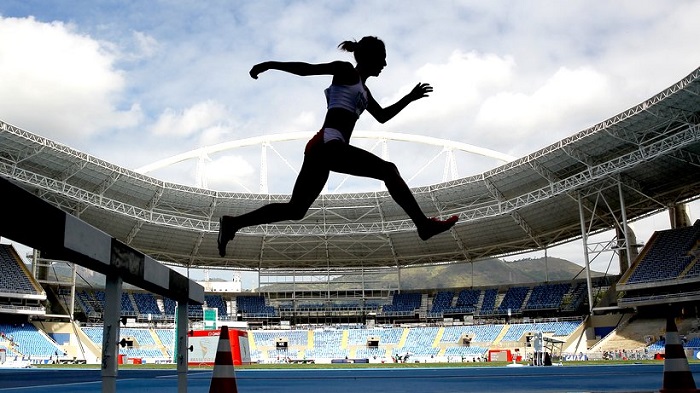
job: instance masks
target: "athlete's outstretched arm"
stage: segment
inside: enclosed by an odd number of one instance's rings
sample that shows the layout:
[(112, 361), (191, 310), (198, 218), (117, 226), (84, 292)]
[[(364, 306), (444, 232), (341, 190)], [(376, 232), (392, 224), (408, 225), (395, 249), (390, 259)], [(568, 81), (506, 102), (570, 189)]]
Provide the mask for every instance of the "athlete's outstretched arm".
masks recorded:
[(370, 94), (367, 110), (375, 119), (381, 123), (384, 123), (395, 116), (409, 104), (414, 101), (424, 97), (427, 97), (429, 93), (433, 91), (433, 87), (426, 83), (418, 83), (408, 94), (395, 103), (383, 109)]
[(322, 75), (335, 75), (342, 71), (349, 64), (341, 61), (336, 61), (328, 63), (317, 64), (313, 64), (302, 62), (290, 62), (268, 61), (254, 65), (250, 71), (250, 76), (255, 79), (257, 79), (260, 73), (270, 70), (278, 70), (301, 76)]

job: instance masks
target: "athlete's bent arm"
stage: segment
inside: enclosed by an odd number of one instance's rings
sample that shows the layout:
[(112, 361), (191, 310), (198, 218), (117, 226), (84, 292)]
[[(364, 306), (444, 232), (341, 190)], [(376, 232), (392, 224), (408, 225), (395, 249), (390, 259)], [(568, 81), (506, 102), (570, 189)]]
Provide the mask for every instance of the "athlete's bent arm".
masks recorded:
[(383, 109), (370, 94), (367, 110), (379, 123), (384, 123), (391, 119), (412, 102), (421, 98), (427, 97), (429, 93), (433, 91), (433, 87), (426, 83), (418, 83), (408, 94), (395, 103)]

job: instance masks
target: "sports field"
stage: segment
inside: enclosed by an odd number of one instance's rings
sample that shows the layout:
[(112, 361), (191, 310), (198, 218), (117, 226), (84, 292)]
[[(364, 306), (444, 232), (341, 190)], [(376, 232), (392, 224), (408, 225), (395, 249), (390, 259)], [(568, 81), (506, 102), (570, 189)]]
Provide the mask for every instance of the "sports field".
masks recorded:
[[(461, 367), (439, 368), (423, 367), (419, 368), (313, 369), (240, 369), (235, 373), (239, 392), (274, 392), (297, 393), (323, 392), (352, 393), (381, 393), (434, 392), (444, 393), (471, 392), (651, 392), (660, 390), (663, 380), (663, 364), (653, 364), (606, 365), (549, 367)], [(0, 392), (55, 393), (99, 392), (101, 388), (100, 370), (94, 369), (62, 369), (49, 369), (0, 370)], [(173, 392), (177, 391), (177, 377), (174, 369), (127, 369), (119, 371), (117, 391), (127, 393)], [(188, 393), (208, 393), (212, 372), (192, 370), (188, 375)], [(690, 368), (696, 381), (700, 380), (700, 364), (691, 364)]]

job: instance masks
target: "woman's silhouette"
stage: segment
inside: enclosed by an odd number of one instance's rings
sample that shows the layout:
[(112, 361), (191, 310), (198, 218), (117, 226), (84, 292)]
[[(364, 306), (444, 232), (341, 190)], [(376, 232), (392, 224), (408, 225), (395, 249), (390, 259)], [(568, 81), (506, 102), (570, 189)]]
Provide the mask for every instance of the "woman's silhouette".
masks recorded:
[(411, 102), (427, 96), (433, 89), (428, 83), (419, 83), (405, 96), (394, 104), (384, 108), (377, 103), (365, 85), (366, 80), (372, 76), (377, 77), (386, 65), (385, 45), (379, 38), (369, 36), (357, 41), (344, 41), (338, 46), (342, 50), (355, 53), (356, 66), (344, 61), (337, 61), (321, 64), (312, 64), (301, 62), (264, 62), (251, 67), (250, 76), (255, 79), (263, 72), (274, 69), (301, 76), (318, 75), (332, 75), (331, 85), (325, 91), (328, 108), (322, 128), (306, 145), (304, 160), (289, 202), (268, 204), (258, 209), (240, 216), (221, 216), (217, 242), (220, 256), (225, 257), (227, 243), (233, 239), (238, 230), (245, 227), (287, 220), (298, 220), (302, 219), (323, 188), (329, 176), (330, 171), (381, 180), (394, 200), (402, 207), (415, 224), (420, 238), (426, 240), (437, 234), (449, 230), (457, 221), (457, 215), (444, 220), (427, 218), (421, 210), (409, 188), (401, 177), (395, 165), (380, 158), (369, 152), (350, 145), (349, 141), (359, 115), (366, 109), (380, 124), (390, 120)]

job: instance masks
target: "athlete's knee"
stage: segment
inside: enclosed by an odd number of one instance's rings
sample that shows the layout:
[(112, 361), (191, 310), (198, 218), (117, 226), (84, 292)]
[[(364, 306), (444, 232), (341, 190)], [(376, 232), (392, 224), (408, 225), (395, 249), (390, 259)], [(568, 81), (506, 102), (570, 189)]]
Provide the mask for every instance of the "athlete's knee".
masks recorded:
[(400, 173), (398, 168), (394, 163), (387, 161), (385, 161), (381, 168), (382, 170), (382, 177), (385, 181), (397, 178), (400, 178)]
[(303, 219), (307, 212), (310, 207), (310, 205), (306, 203), (302, 203), (293, 200), (289, 202), (288, 206), (289, 220), (299, 220)]

